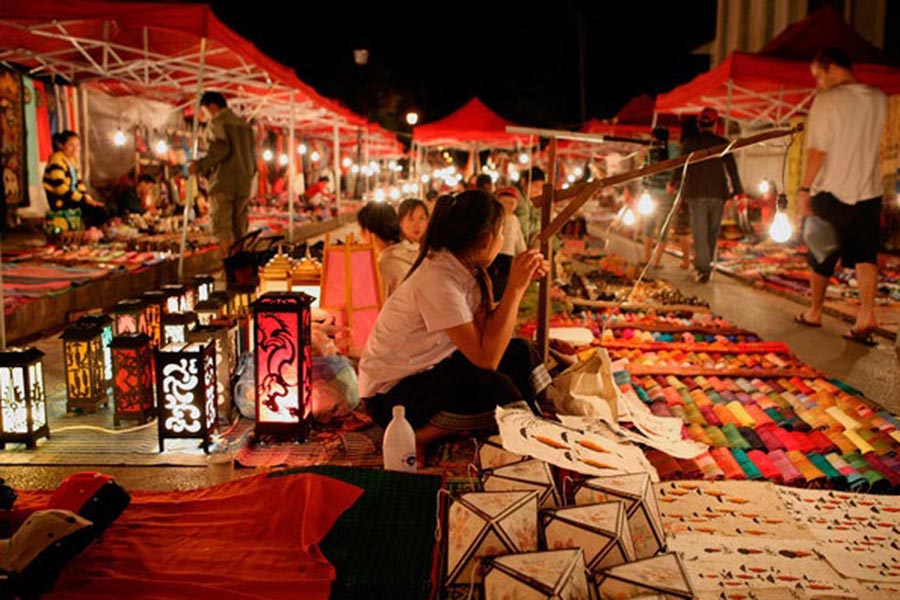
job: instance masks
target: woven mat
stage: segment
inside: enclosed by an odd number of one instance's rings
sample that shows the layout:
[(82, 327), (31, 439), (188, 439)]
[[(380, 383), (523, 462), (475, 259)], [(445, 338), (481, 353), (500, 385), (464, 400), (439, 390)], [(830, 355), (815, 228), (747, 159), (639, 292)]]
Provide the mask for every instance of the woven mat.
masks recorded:
[(243, 445), (235, 456), (236, 463), (244, 467), (274, 466), (305, 467), (320, 465), (329, 465), (351, 467), (381, 467), (383, 463), (380, 447), (381, 430), (375, 431), (375, 427), (367, 430), (352, 432), (316, 432), (307, 443), (286, 443), (263, 445)]

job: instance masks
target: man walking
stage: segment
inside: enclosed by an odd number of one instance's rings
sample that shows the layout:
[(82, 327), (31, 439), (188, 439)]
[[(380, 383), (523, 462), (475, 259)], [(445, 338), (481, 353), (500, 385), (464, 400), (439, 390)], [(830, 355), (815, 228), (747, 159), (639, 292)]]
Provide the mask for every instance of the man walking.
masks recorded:
[(849, 57), (840, 49), (825, 49), (812, 60), (811, 69), (819, 91), (810, 109), (806, 131), (807, 152), (805, 169), (798, 196), (802, 216), (816, 215), (833, 226), (839, 247), (827, 256), (817, 258), (810, 252), (807, 259), (811, 269), (812, 304), (810, 308), (796, 317), (797, 323), (819, 328), (828, 281), (839, 259), (845, 268), (855, 268), (859, 284), (860, 304), (855, 324), (844, 333), (845, 339), (874, 346), (872, 334), (877, 325), (874, 309), (878, 271), (877, 266), (882, 198), (882, 184), (879, 168), (880, 143), (887, 116), (887, 98), (882, 92), (855, 79)]
[(219, 92), (205, 92), (201, 99), (201, 108), (205, 109), (211, 117), (208, 126), (208, 150), (206, 155), (198, 161), (189, 163), (190, 174), (201, 173), (209, 178), (210, 200), (210, 219), (213, 233), (225, 255), (233, 242), (243, 237), (247, 233), (250, 189), (252, 180), (256, 170), (254, 134), (249, 124), (230, 110), (224, 97)]
[[(743, 190), (733, 156), (730, 152), (724, 156), (710, 159), (690, 165), (687, 169), (682, 193), (690, 211), (690, 226), (694, 245), (696, 282), (706, 283), (710, 277), (713, 259), (717, 246), (724, 204), (730, 196), (743, 197)], [(717, 110), (704, 107), (698, 118), (700, 133), (685, 140), (681, 155), (688, 155), (693, 152), (715, 146), (727, 144), (728, 140), (715, 134), (713, 130), (718, 119)], [(675, 169), (672, 182), (676, 189), (679, 185), (682, 169)]]

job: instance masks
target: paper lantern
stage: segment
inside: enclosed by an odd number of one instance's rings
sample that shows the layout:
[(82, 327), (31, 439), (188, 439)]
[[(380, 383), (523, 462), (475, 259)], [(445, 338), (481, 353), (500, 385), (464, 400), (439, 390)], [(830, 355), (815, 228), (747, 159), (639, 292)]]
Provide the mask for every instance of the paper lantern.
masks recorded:
[(201, 439), (204, 451), (208, 452), (211, 432), (216, 428), (217, 414), (215, 349), (213, 341), (208, 343), (191, 342), (170, 344), (156, 350), (158, 436), (160, 452), (165, 450), (165, 439)]
[(445, 583), (449, 588), (461, 587), (468, 591), (469, 586), (482, 581), (482, 569), (480, 564), (483, 558), (513, 553), (537, 551), (537, 493), (532, 491), (507, 491), (503, 492), (471, 492), (452, 496), (447, 519), (447, 569)]
[(314, 299), (311, 305), (314, 309), (320, 306), (322, 267), (320, 262), (310, 257), (308, 253), (305, 257), (295, 263), (291, 272), (290, 281), (290, 287), (291, 291), (304, 293), (310, 296)]
[(218, 298), (211, 298), (197, 303), (194, 311), (196, 314), (199, 325), (209, 325), (211, 321), (224, 317), (227, 313), (227, 306)]
[(481, 477), (484, 491), (525, 490), (535, 490), (538, 494), (539, 508), (548, 508), (562, 505), (547, 462), (534, 459), (527, 460), (483, 471)]
[(146, 317), (148, 333), (153, 347), (159, 347), (162, 343), (162, 336), (161, 319), (162, 315), (165, 311), (166, 301), (166, 296), (164, 292), (157, 290), (143, 292), (142, 296), (145, 306)]
[(64, 361), (66, 374), (67, 412), (81, 411), (87, 413), (95, 413), (99, 406), (108, 403), (105, 374), (104, 351), (102, 340), (102, 328), (97, 324), (81, 321), (67, 327), (62, 336)]
[(478, 467), (480, 471), (529, 460), (529, 457), (521, 455), (505, 450), (502, 445), (502, 441), (500, 435), (494, 435), (487, 438), (478, 448)]
[(144, 301), (140, 299), (129, 299), (118, 302), (113, 309), (114, 331), (114, 335), (119, 336), (131, 334), (148, 333), (146, 306)]
[(545, 547), (549, 550), (568, 548), (581, 548), (584, 552), (584, 559), (588, 570), (595, 571), (636, 560), (624, 502), (615, 501), (560, 508), (541, 511), (541, 525)]
[(0, 351), (0, 449), (5, 448), (5, 443), (25, 443), (28, 448), (35, 448), (37, 438), (50, 438), (47, 416), (47, 408), (43, 377), (42, 352), (35, 348), (9, 348), (5, 351)]
[(228, 316), (210, 321), (211, 326), (223, 327), (227, 330), (228, 336), (228, 343), (226, 349), (226, 356), (229, 374), (233, 374), (237, 367), (237, 363), (241, 346), (240, 330), (237, 318)]
[(636, 556), (641, 559), (656, 555), (665, 545), (665, 540), (660, 513), (649, 475), (645, 473), (635, 473), (619, 476), (592, 478), (579, 483), (575, 488), (575, 504), (588, 504), (619, 500), (624, 502)]
[(197, 292), (197, 302), (203, 302), (210, 299), (215, 290), (215, 280), (210, 274), (199, 274), (194, 276), (192, 280), (193, 286)]
[(117, 427), (122, 420), (134, 420), (144, 424), (153, 416), (154, 408), (152, 353), (150, 339), (145, 333), (114, 337), (111, 347), (113, 355), (114, 371), (113, 391), (114, 399), (114, 422)]
[(104, 372), (105, 382), (107, 385), (111, 383), (113, 378), (112, 367), (112, 355), (110, 347), (113, 337), (113, 319), (107, 315), (103, 314), (99, 315), (90, 315), (82, 317), (78, 320), (78, 323), (98, 325), (101, 329), (101, 339), (103, 347), (104, 367)]
[(204, 342), (213, 341), (215, 346), (216, 362), (216, 384), (217, 408), (219, 417), (226, 421), (230, 420), (232, 409), (231, 376), (229, 354), (229, 347), (231, 343), (229, 336), (229, 329), (223, 325), (199, 325), (187, 333), (187, 341)]
[(588, 600), (590, 596), (588, 581), (585, 572), (584, 561), (581, 548), (516, 554), (496, 557), (488, 560), (484, 578), (485, 600), (502, 600), (514, 598), (526, 598), (554, 600)]
[(195, 313), (189, 312), (187, 313), (166, 313), (162, 315), (162, 337), (164, 345), (185, 342), (187, 339), (187, 332), (195, 326), (197, 321)]
[(290, 282), (293, 265), (290, 257), (282, 253), (282, 249), (279, 247), (277, 254), (270, 259), (268, 263), (259, 269), (259, 295), (261, 296), (270, 292), (283, 292), (290, 291), (291, 286)]
[(679, 556), (674, 553), (667, 553), (657, 556), (605, 569), (593, 575), (595, 591), (600, 599), (618, 599), (633, 598), (646, 594), (658, 594), (667, 599), (685, 598), (690, 599), (696, 596), (690, 579)]
[(311, 319), (310, 304), (312, 299), (305, 294), (293, 292), (270, 292), (253, 302), (255, 346), (254, 350), (256, 401), (256, 430), (257, 435), (272, 434), (281, 434), (305, 440), (311, 419), (312, 401)]
[(325, 245), (320, 307), (336, 316), (337, 325), (347, 327), (351, 330), (350, 353), (357, 356), (365, 345), (383, 303), (382, 289), (373, 245), (356, 243), (351, 234), (343, 244), (331, 244), (327, 237)]
[(165, 313), (181, 313), (188, 312), (188, 297), (187, 287), (182, 284), (169, 284), (161, 287), (160, 289), (165, 295), (166, 300), (165, 309)]

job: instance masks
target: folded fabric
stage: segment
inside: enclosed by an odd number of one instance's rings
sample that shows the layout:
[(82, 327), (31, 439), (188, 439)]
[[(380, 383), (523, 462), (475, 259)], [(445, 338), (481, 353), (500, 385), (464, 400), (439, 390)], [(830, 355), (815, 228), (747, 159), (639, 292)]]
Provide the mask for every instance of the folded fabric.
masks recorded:
[(736, 426), (739, 422), (733, 414), (724, 404), (716, 404), (713, 408), (714, 411), (724, 425), (731, 424)]
[(799, 447), (796, 440), (792, 437), (791, 432), (781, 428), (775, 428), (773, 431), (774, 434), (784, 446), (786, 450), (790, 451), (799, 449)]
[(898, 473), (892, 469), (877, 456), (871, 453), (863, 455), (864, 460), (875, 470), (882, 474), (890, 483), (891, 490), (897, 490), (900, 485), (900, 473)]
[(895, 451), (896, 449), (891, 442), (889, 437), (883, 433), (865, 429), (857, 430), (857, 434), (873, 448), (875, 453), (880, 457), (884, 456)]
[(767, 451), (780, 450), (785, 450), (785, 445), (775, 434), (776, 428), (769, 428), (760, 430), (756, 433), (765, 446)]
[(704, 427), (697, 423), (691, 423), (687, 428), (688, 434), (690, 438), (696, 441), (710, 446), (715, 445), (713, 441), (704, 428)]
[(693, 389), (690, 393), (690, 395), (698, 407), (711, 407), (713, 403), (711, 399), (700, 389)]
[(707, 435), (711, 441), (711, 445), (715, 447), (729, 447), (729, 442), (727, 438), (720, 428), (712, 426), (709, 426), (704, 429)]
[(815, 451), (823, 456), (828, 453), (837, 450), (837, 447), (832, 440), (827, 437), (822, 431), (816, 430), (807, 434), (807, 438), (814, 447)]
[(773, 407), (764, 409), (763, 410), (767, 416), (769, 416), (776, 425), (781, 426), (785, 423), (786, 419), (782, 413), (780, 412), (778, 408)]
[(826, 476), (829, 484), (833, 488), (841, 490), (846, 489), (847, 485), (847, 478), (837, 470), (822, 454), (816, 453), (811, 453), (806, 456), (810, 462)]
[(819, 487), (826, 479), (825, 474), (820, 470), (809, 460), (805, 454), (799, 451), (789, 451), (785, 453), (788, 459), (797, 469), (802, 474), (806, 481), (808, 487)]
[(860, 472), (851, 466), (837, 453), (829, 453), (825, 458), (836, 470), (846, 477), (847, 481), (847, 486), (851, 491), (863, 493), (869, 491), (869, 481)]
[(725, 478), (725, 473), (710, 452), (706, 452), (693, 459), (696, 464), (700, 469), (702, 473), (702, 478), (706, 480), (720, 480)]
[(650, 462), (656, 469), (659, 475), (660, 481), (679, 479), (683, 477), (682, 468), (681, 470), (680, 462), (667, 454), (659, 450), (653, 448), (646, 450), (645, 455)]
[(844, 435), (856, 448), (862, 455), (870, 452), (874, 452), (874, 448), (855, 430), (845, 430)]
[(651, 412), (656, 415), (662, 417), (671, 417), (672, 414), (668, 406), (663, 400), (653, 402), (650, 406)]
[(734, 424), (729, 423), (724, 425), (721, 429), (728, 442), (728, 447), (733, 448), (740, 448), (745, 450), (751, 448), (750, 444), (745, 440), (737, 428)]
[(855, 451), (857, 448), (842, 432), (836, 431), (828, 431), (824, 433), (828, 439), (839, 449), (840, 454), (844, 454)]
[(684, 415), (688, 422), (700, 425), (706, 424), (706, 421), (703, 415), (694, 403), (683, 404)]
[(737, 448), (731, 450), (732, 455), (748, 480), (759, 480), (764, 478), (763, 474), (756, 466), (742, 449)]
[(719, 467), (725, 475), (726, 479), (733, 480), (742, 480), (746, 479), (746, 475), (737, 462), (734, 456), (728, 448), (715, 448), (709, 451), (711, 455)]
[(727, 407), (737, 420), (739, 425), (745, 427), (755, 427), (756, 423), (752, 417), (746, 411), (743, 404), (737, 401), (732, 401), (727, 406)]
[(721, 421), (711, 405), (704, 405), (699, 407), (699, 409), (704, 418), (707, 424), (718, 427), (722, 425)]
[(784, 484), (796, 486), (805, 482), (805, 479), (801, 472), (797, 469), (786, 455), (785, 451), (776, 450), (769, 453), (769, 458), (775, 466), (781, 473)]
[(824, 410), (826, 413), (842, 425), (845, 430), (856, 430), (862, 426), (859, 422), (852, 418), (837, 406), (833, 406)]
[(765, 452), (758, 450), (749, 450), (746, 454), (756, 467), (762, 474), (765, 479), (773, 481), (780, 484), (784, 481), (781, 473), (771, 461)]
[(755, 423), (757, 428), (761, 428), (774, 425), (774, 421), (758, 406), (754, 403), (745, 405), (744, 409)]
[(843, 455), (842, 457), (848, 464), (859, 472), (869, 483), (871, 493), (885, 493), (890, 490), (891, 484), (889, 480), (876, 469), (872, 468), (870, 464), (861, 456), (859, 452), (855, 451)]
[(742, 437), (745, 439), (752, 449), (761, 450), (765, 450), (766, 447), (756, 432), (756, 431), (748, 427), (740, 427), (738, 430)]

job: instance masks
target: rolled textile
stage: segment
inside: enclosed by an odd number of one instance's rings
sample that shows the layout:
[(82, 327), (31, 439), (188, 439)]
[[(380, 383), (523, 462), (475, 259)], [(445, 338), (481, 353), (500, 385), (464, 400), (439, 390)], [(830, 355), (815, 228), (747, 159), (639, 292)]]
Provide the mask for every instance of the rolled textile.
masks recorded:
[(864, 455), (863, 454), (863, 459), (875, 470), (883, 475), (890, 483), (891, 490), (897, 490), (900, 485), (900, 473), (895, 471), (878, 457), (875, 454), (869, 453)]
[(782, 424), (786, 422), (786, 419), (782, 413), (778, 409), (773, 407), (762, 410), (777, 426), (782, 426)]
[(755, 378), (750, 381), (751, 386), (756, 390), (765, 394), (771, 391), (773, 391), (770, 385), (765, 381), (759, 378)]
[(807, 457), (818, 469), (824, 473), (828, 480), (829, 486), (835, 489), (842, 490), (847, 488), (847, 478), (842, 474), (820, 453), (809, 453)]
[(723, 399), (726, 404), (734, 401), (738, 401), (736, 394), (732, 391), (727, 389), (720, 392), (720, 395)]
[(683, 474), (679, 462), (667, 454), (657, 449), (648, 449), (645, 453), (646, 458), (657, 470), (660, 480), (665, 481), (683, 478)]
[[(720, 480), (725, 478), (725, 473), (712, 455), (710, 451), (707, 451), (693, 459), (702, 472), (702, 478), (706, 480)], [(723, 448), (722, 450), (727, 450), (727, 448)]]
[(692, 397), (695, 404), (699, 407), (710, 407), (714, 404), (710, 399), (701, 389), (695, 389), (690, 392), (691, 397)]
[(651, 400), (646, 391), (642, 387), (638, 386), (633, 386), (634, 391), (642, 402), (646, 404), (650, 404)]
[(751, 449), (750, 445), (743, 437), (735, 424), (727, 423), (721, 429), (728, 442), (728, 447), (732, 448)]
[(705, 479), (705, 474), (701, 467), (695, 459), (676, 459), (676, 461), (681, 470), (682, 476), (685, 479)]
[(755, 427), (756, 423), (752, 417), (747, 412), (744, 408), (743, 404), (737, 401), (733, 401), (726, 405), (728, 409), (734, 416), (737, 421), (739, 426), (748, 427)]
[(685, 409), (683, 405), (674, 405), (669, 407), (671, 413), (673, 417), (677, 417), (683, 420), (684, 422), (685, 418)]
[(755, 422), (757, 428), (762, 428), (774, 425), (774, 421), (758, 406), (754, 402), (744, 407), (746, 411)]
[(823, 434), (839, 449), (840, 454), (844, 454), (855, 451), (857, 448), (853, 443), (853, 442), (846, 437), (843, 432), (837, 431), (827, 431)]
[(704, 405), (699, 407), (699, 409), (705, 420), (709, 425), (720, 426), (723, 424), (713, 409), (712, 405)]
[(776, 436), (774, 432), (776, 428), (767, 428), (757, 431), (757, 435), (765, 446), (767, 451), (770, 452), (774, 450), (786, 450), (784, 443)]
[(816, 445), (810, 441), (806, 432), (794, 431), (789, 433), (790, 437), (795, 443), (797, 450), (805, 454), (806, 453), (815, 451)]
[(755, 430), (748, 427), (739, 427), (738, 430), (742, 437), (745, 439), (752, 449), (761, 450), (765, 450), (766, 448), (765, 444), (760, 438)]
[(725, 383), (717, 377), (712, 376), (706, 379), (710, 386), (717, 392), (721, 394), (722, 392), (726, 391), (727, 387)]
[(664, 400), (663, 400), (653, 402), (650, 406), (650, 409), (655, 415), (663, 417), (671, 417), (672, 414), (668, 406)]
[(727, 401), (717, 392), (715, 390), (707, 389), (706, 393), (713, 405), (722, 405), (727, 404)]
[(817, 391), (810, 387), (802, 380), (800, 378), (795, 376), (790, 379), (790, 382), (797, 387), (800, 392), (808, 396), (813, 394)]
[(877, 416), (891, 424), (895, 430), (900, 430), (900, 418), (897, 417), (884, 410), (881, 410), (876, 413)]
[(890, 481), (881, 473), (876, 469), (872, 468), (870, 464), (866, 461), (858, 451), (845, 454), (842, 457), (849, 465), (855, 469), (868, 480), (871, 493), (885, 493), (890, 490), (891, 486)]
[(900, 473), (900, 458), (895, 454), (890, 454), (879, 458), (886, 464), (894, 471)]
[(881, 432), (878, 432), (867, 429), (862, 429), (857, 431), (857, 434), (864, 440), (873, 447), (876, 454), (880, 457), (884, 456), (896, 450), (893, 446), (889, 437)]
[(742, 377), (736, 379), (735, 382), (740, 389), (747, 394), (751, 394), (756, 391), (756, 387), (749, 381)]
[(688, 434), (692, 440), (711, 446), (714, 445), (713, 441), (707, 433), (703, 426), (697, 423), (691, 423), (687, 428)]
[(677, 390), (672, 387), (667, 387), (662, 390), (666, 400), (666, 401), (669, 406), (680, 405), (685, 404)]
[(766, 479), (773, 481), (780, 484), (784, 481), (781, 473), (771, 461), (765, 452), (757, 450), (750, 450), (745, 454), (753, 463)]
[(682, 405), (686, 419), (691, 423), (696, 423), (701, 425), (705, 425), (706, 421), (696, 404), (690, 403)]
[(774, 434), (784, 446), (787, 451), (798, 450), (799, 448), (796, 440), (792, 437), (790, 432), (782, 428), (775, 428), (773, 431)]
[(744, 450), (738, 448), (731, 450), (732, 455), (748, 480), (760, 480), (765, 477), (762, 473), (750, 459)]
[(654, 403), (660, 401), (666, 402), (666, 398), (664, 393), (662, 389), (658, 386), (654, 386), (653, 388), (644, 389), (649, 399)]
[(671, 375), (666, 377), (665, 381), (669, 384), (668, 385), (676, 389), (684, 388), (685, 384), (676, 377)]
[(870, 487), (868, 479), (863, 476), (860, 472), (851, 466), (837, 453), (829, 453), (825, 458), (836, 470), (846, 477), (848, 489), (855, 492), (866, 493)]
[(723, 404), (716, 404), (713, 408), (714, 412), (719, 418), (723, 424), (728, 424), (737, 425), (738, 421), (731, 411)]
[(741, 392), (736, 393), (736, 398), (742, 405), (746, 405), (750, 404), (754, 402), (752, 395), (741, 391)]
[(821, 487), (827, 480), (826, 475), (811, 462), (803, 452), (797, 451), (789, 451), (785, 453), (789, 461), (800, 471), (806, 481), (807, 487)]
[(683, 387), (690, 391), (698, 388), (699, 387), (693, 378), (688, 376), (684, 376), (680, 378), (680, 382)]
[(857, 431), (851, 430), (845, 430), (843, 433), (846, 438), (859, 450), (860, 454), (864, 454), (876, 451)]
[(769, 379), (766, 383), (773, 393), (780, 394), (787, 390), (777, 381), (773, 379)]
[(704, 376), (700, 375), (693, 378), (696, 384), (701, 388), (705, 390), (712, 387), (708, 380)]
[(695, 404), (694, 399), (691, 395), (687, 388), (683, 387), (679, 388), (676, 388), (682, 400), (683, 404)]
[(742, 480), (746, 479), (746, 475), (737, 462), (734, 456), (728, 448), (715, 448), (709, 451), (711, 455), (725, 475), (726, 479), (733, 480)]
[(823, 422), (823, 414), (820, 410), (805, 408), (798, 408), (796, 411), (798, 417), (811, 429), (827, 429), (827, 423)]
[(799, 418), (794, 410), (789, 406), (782, 409), (782, 413), (785, 417), (785, 423), (784, 425), (785, 429), (801, 431), (806, 431), (810, 429), (808, 425)]
[(831, 406), (824, 411), (835, 420), (841, 424), (845, 430), (854, 430), (858, 429), (862, 426), (858, 421), (854, 419), (840, 408), (836, 406)]
[(709, 426), (704, 429), (711, 442), (710, 445), (717, 447), (728, 447), (729, 443), (727, 438), (720, 428), (712, 426)]
[(834, 442), (826, 436), (824, 432), (817, 430), (808, 433), (807, 437), (814, 446), (816, 451), (824, 457), (827, 453), (835, 451), (838, 449)]
[(802, 485), (806, 481), (803, 475), (793, 464), (786, 455), (785, 451), (776, 450), (769, 453), (770, 460), (781, 473), (785, 485), (794, 486)]

